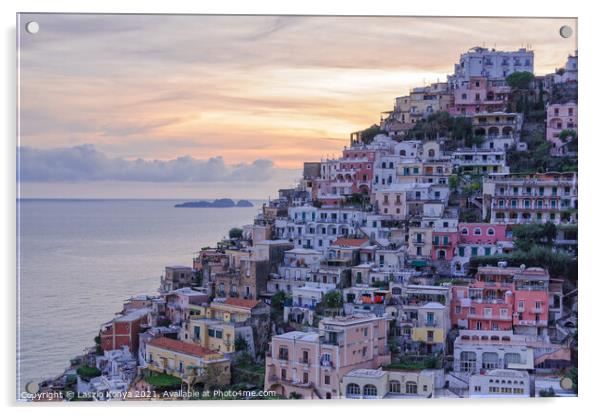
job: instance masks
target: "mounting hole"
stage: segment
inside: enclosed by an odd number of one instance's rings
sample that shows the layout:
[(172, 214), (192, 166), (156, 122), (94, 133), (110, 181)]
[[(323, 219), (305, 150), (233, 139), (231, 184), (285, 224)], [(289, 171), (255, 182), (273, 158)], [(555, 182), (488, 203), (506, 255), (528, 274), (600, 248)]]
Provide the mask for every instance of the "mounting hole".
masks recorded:
[(573, 31), (571, 27), (566, 25), (563, 26), (562, 25), (559, 31), (560, 35), (560, 36), (564, 38), (568, 38), (572, 36)]
[(34, 21), (29, 21), (31, 22), (26, 23), (25, 27), (26, 31), (30, 34), (34, 34), (38, 33), (40, 28), (38, 22)]

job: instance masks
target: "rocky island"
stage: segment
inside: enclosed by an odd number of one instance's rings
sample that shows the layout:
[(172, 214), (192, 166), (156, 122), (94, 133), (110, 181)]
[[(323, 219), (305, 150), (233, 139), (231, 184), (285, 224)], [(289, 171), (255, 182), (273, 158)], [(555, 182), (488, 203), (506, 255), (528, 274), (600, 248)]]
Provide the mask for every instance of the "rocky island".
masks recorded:
[(208, 201), (198, 201), (186, 202), (174, 205), (174, 207), (179, 208), (219, 208), (242, 207), (253, 207), (253, 204), (247, 200), (242, 199), (235, 203), (232, 199), (226, 198), (217, 199), (212, 202)]

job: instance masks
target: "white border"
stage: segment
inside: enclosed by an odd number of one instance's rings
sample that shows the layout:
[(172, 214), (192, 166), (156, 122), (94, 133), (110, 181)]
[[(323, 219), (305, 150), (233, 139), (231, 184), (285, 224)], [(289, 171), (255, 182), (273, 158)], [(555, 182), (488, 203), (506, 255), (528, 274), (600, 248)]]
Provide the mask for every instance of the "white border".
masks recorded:
[[(599, 350), (600, 343), (599, 309), (595, 303), (602, 292), (595, 258), (598, 253), (599, 217), (595, 216), (600, 198), (596, 181), (602, 153), (600, 126), (593, 124), (599, 117), (601, 90), (600, 47), (595, 40), (601, 39), (599, 15), (594, 9), (593, 2), (573, 2), (550, 0), (543, 2), (529, 2), (522, 0), (507, 0), (496, 2), (472, 1), (452, 1), (411, 2), (398, 0), (389, 2), (372, 0), (327, 2), (323, 0), (306, 0), (301, 2), (271, 1), (266, 0), (205, 2), (172, 0), (167, 1), (147, 0), (143, 2), (131, 0), (52, 0), (23, 0), (12, 4), (5, 1), (0, 3), (3, 34), (2, 75), (4, 98), (0, 104), (4, 130), (3, 145), (3, 197), (2, 215), (4, 235), (0, 249), (4, 266), (3, 312), (5, 332), (0, 343), (5, 361), (0, 367), (5, 369), (0, 385), (1, 398), (9, 413), (16, 411), (28, 413), (39, 409), (49, 413), (82, 412), (82, 405), (24, 405), (15, 403), (15, 199), (16, 195), (15, 176), (15, 98), (15, 12), (58, 12), (187, 13), (265, 14), (414, 15), (579, 17), (580, 91), (580, 131), (582, 138), (580, 156), (580, 220), (581, 224), (579, 261), (581, 270), (580, 317), (580, 397), (575, 399), (517, 400), (457, 400), (376, 402), (372, 401), (334, 402), (206, 402), (174, 407), (175, 411), (244, 411), (250, 415), (268, 412), (286, 411), (292, 414), (327, 409), (364, 414), (368, 411), (420, 411), (448, 413), (479, 413), (496, 414), (511, 411), (534, 411), (550, 413), (575, 413), (588, 410), (600, 395), (599, 387), (601, 374)], [(166, 405), (154, 403), (139, 409), (149, 414), (166, 412)], [(92, 413), (105, 413), (108, 409), (103, 405), (87, 405), (84, 411)], [(118, 404), (114, 407), (132, 407)]]

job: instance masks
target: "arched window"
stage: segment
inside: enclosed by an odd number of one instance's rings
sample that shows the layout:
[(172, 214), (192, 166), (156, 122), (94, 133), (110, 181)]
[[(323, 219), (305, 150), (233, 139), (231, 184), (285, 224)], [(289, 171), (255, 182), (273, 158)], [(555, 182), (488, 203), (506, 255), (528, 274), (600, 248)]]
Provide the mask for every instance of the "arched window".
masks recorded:
[(474, 229), (473, 234), (479, 236), (482, 234), (481, 228), (478, 228), (478, 227)]
[(402, 150), (404, 149), (400, 150), (400, 156), (406, 156), (406, 150)]
[(435, 157), (435, 150), (433, 149), (429, 149), (428, 153), (428, 157), (432, 158)]
[[(463, 371), (467, 372), (471, 372), (475, 370), (476, 360), (476, 352), (471, 352), (465, 351), (460, 353), (460, 370)], [(477, 339), (478, 341), (478, 336)]]
[(461, 231), (462, 235), (468, 235), (469, 233), (468, 228), (462, 228)]
[(377, 394), (377, 389), (374, 385), (370, 384), (366, 384), (363, 388), (363, 395), (366, 396), (376, 396)]
[(504, 367), (507, 368), (509, 363), (520, 363), (521, 358), (519, 353), (506, 353), (504, 356)]
[(390, 382), (389, 380), (389, 388), (388, 386), (389, 393), (392, 393), (397, 394), (401, 393), (401, 385), (399, 381), (395, 380), (391, 380)]
[(346, 395), (349, 396), (357, 396), (361, 394), (360, 388), (359, 385), (358, 385), (354, 383), (351, 383), (347, 385), (346, 391)]
[(483, 364), (483, 368), (486, 369), (494, 369), (499, 367), (499, 361), (498, 354), (494, 352), (485, 352), (482, 356)]
[(406, 382), (406, 394), (417, 394), (418, 389), (417, 387), (417, 383), (412, 381), (408, 381), (410, 382)]
[(488, 135), (494, 137), (495, 137), (499, 135), (499, 128), (495, 127), (490, 127), (488, 131)]
[(488, 228), (487, 231), (487, 235), (492, 236), (495, 234), (495, 230), (492, 228)]

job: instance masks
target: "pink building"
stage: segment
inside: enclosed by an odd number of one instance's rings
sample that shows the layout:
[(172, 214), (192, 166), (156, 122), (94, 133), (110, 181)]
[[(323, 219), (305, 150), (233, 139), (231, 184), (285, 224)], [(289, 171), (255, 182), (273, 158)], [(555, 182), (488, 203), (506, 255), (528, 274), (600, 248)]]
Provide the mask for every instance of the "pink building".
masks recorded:
[(467, 265), (471, 257), (476, 256), (485, 256), (511, 252), (513, 245), (512, 238), (509, 226), (504, 224), (476, 223), (458, 223), (457, 241), (454, 247), (452, 262), (452, 273), (458, 276), (467, 274)]
[(563, 156), (570, 153), (567, 146), (570, 139), (564, 140), (560, 139), (560, 133), (564, 130), (573, 130), (577, 133), (577, 126), (578, 108), (577, 104), (573, 102), (561, 104), (552, 104), (547, 107), (546, 128), (546, 138), (552, 145), (551, 154), (557, 156)]
[(360, 145), (359, 147), (347, 148), (343, 151), (343, 156), (337, 159), (330, 159), (321, 163), (321, 177), (315, 181), (317, 188), (315, 191), (315, 195), (320, 202), (325, 206), (340, 206), (346, 195), (350, 195), (354, 193), (361, 193), (370, 194), (372, 189), (373, 177), (374, 161), (376, 157), (376, 150), (366, 148)]
[(343, 157), (340, 159), (338, 179), (342, 175), (346, 178), (350, 176), (352, 180), (352, 192), (357, 193), (364, 193), (369, 194), (371, 190), (373, 178), (373, 172), (374, 162), (376, 154), (375, 150), (370, 150), (361, 148), (351, 148), (343, 150)]
[(453, 115), (471, 115), (490, 112), (505, 111), (507, 104), (511, 88), (506, 85), (504, 80), (488, 80), (488, 77), (470, 77), (470, 81), (463, 81), (454, 91), (454, 102), (449, 111)]
[(458, 241), (458, 232), (455, 228), (449, 231), (438, 230), (434, 230), (432, 234), (432, 248), (431, 250), (432, 260), (442, 260), (451, 261), (453, 257)]
[(545, 335), (548, 322), (548, 298), (549, 276), (546, 270), (541, 268), (497, 267), (488, 266), (479, 268), (474, 282), (467, 285), (456, 285), (452, 287), (451, 318), (452, 326), (473, 330), (514, 330), (515, 334), (538, 335)]
[(271, 390), (288, 397), (292, 392), (308, 399), (328, 399), (341, 397), (340, 384), (342, 379), (350, 370), (363, 368), (374, 369), (390, 363), (390, 356), (386, 342), (388, 323), (384, 317), (364, 316), (352, 316), (348, 317), (326, 318), (319, 322), (319, 332), (306, 332), (294, 331), (272, 337), (270, 349), (266, 356), (265, 390)]

